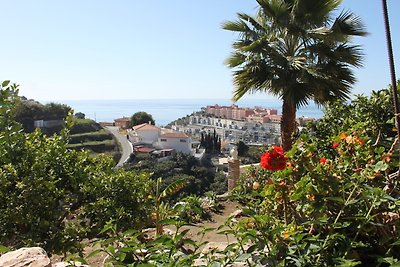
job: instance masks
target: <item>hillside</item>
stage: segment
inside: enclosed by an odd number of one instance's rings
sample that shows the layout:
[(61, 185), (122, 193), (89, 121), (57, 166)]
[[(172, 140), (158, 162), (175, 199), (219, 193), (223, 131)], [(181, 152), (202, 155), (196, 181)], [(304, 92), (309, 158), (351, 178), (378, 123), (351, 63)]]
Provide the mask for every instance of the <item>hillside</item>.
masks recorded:
[(117, 162), (121, 156), (121, 154), (118, 141), (114, 137), (108, 130), (103, 128), (96, 122), (92, 120), (88, 119), (82, 119), (74, 118), (73, 123), (74, 123), (70, 131), (70, 135), (68, 144), (68, 148), (80, 151), (83, 149), (92, 151), (94, 153), (103, 153), (108, 154), (112, 156), (115, 162)]

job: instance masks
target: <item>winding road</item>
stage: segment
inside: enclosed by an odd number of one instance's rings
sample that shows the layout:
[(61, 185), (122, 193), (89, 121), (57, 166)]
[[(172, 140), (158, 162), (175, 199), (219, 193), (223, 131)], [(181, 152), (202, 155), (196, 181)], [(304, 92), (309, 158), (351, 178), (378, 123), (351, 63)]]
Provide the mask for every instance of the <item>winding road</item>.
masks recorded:
[(117, 139), (121, 145), (122, 150), (121, 152), (122, 154), (120, 159), (116, 167), (118, 167), (122, 166), (124, 162), (128, 159), (130, 155), (133, 151), (132, 146), (132, 144), (127, 140), (126, 135), (121, 134), (118, 127), (110, 126), (106, 126), (105, 128), (109, 130)]

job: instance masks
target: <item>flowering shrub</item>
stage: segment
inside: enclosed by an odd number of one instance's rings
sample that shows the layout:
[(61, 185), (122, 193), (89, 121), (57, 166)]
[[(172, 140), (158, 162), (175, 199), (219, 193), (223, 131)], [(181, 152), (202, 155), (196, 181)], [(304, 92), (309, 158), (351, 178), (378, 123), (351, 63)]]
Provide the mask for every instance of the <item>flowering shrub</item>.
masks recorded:
[[(362, 96), (349, 105), (354, 109), (348, 111), (346, 106), (332, 107), (323, 119), (311, 127), (307, 133), (299, 136), (292, 149), (285, 154), (286, 165), (280, 164), (280, 168), (271, 168), (272, 151), (267, 152), (260, 161), (264, 171), (251, 169), (237, 189), (237, 195), (247, 207), (244, 211), (249, 217), (232, 227), (239, 243), (252, 243), (251, 253), (261, 255), (254, 260), (254, 265), (285, 266), (393, 266), (400, 261), (400, 190), (396, 172), (399, 166), (399, 144), (395, 139), (391, 130), (395, 127), (392, 119), (379, 124), (370, 118), (379, 118), (367, 106), (374, 106), (374, 102), (385, 103), (384, 99), (376, 99), (373, 95), (370, 101)], [(376, 93), (380, 97), (390, 95), (385, 93)], [(253, 182), (257, 182), (261, 186), (251, 187)], [(380, 107), (376, 112), (386, 115)], [(363, 119), (366, 112), (370, 119)], [(251, 252), (243, 249), (242, 254)], [(244, 188), (247, 193), (240, 193)]]
[(272, 148), (263, 154), (261, 156), (261, 161), (260, 163), (262, 167), (268, 170), (273, 171), (281, 170), (285, 169), (286, 165), (286, 159), (285, 154), (282, 147), (278, 146), (272, 146)]

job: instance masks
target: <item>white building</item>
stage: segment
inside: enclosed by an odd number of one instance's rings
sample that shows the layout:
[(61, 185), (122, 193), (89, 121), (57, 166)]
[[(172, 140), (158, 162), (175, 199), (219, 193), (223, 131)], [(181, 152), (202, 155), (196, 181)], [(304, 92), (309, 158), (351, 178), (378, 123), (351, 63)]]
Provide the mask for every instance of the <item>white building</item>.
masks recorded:
[(157, 141), (161, 133), (161, 129), (159, 127), (152, 125), (148, 123), (144, 123), (144, 124), (137, 125), (132, 127), (132, 131), (130, 131), (130, 138), (133, 144), (134, 143), (139, 143), (152, 144)]
[(158, 142), (156, 146), (161, 148), (164, 149), (170, 148), (174, 148), (176, 152), (180, 152), (190, 154), (192, 154), (191, 138), (187, 135), (185, 133), (175, 132), (169, 132), (167, 133), (161, 134), (158, 139)]

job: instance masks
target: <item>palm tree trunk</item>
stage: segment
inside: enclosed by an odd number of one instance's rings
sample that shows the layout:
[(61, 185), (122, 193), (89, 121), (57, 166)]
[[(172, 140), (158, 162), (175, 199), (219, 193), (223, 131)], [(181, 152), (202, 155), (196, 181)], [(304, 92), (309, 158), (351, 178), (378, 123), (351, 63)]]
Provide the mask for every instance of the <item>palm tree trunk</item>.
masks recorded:
[(297, 129), (296, 122), (296, 106), (290, 101), (288, 101), (284, 99), (283, 102), (282, 111), (281, 132), (282, 144), (284, 151), (287, 151), (291, 149), (293, 141), (292, 135), (296, 130)]

